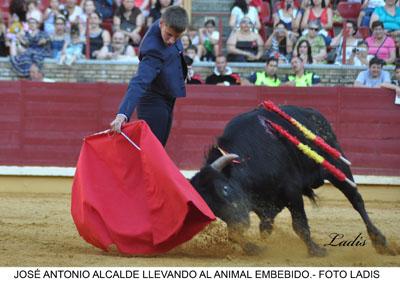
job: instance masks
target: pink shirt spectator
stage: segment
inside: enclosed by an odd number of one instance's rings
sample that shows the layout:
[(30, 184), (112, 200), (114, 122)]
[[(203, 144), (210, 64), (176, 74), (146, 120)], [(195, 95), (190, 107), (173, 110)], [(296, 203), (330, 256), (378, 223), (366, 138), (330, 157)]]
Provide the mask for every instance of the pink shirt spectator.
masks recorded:
[(387, 36), (385, 40), (382, 45), (378, 44), (372, 35), (365, 40), (367, 42), (369, 51), (368, 50), (368, 54), (375, 56), (376, 56), (381, 59), (386, 60), (390, 58), (390, 53), (394, 51), (395, 51), (395, 44), (394, 40), (390, 37)]

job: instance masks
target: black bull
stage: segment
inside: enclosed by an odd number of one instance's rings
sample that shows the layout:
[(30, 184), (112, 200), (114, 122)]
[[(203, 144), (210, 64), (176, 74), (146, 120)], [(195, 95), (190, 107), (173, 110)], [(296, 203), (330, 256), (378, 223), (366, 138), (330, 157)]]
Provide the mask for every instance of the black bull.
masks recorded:
[[(254, 211), (260, 219), (259, 229), (262, 237), (272, 232), (274, 219), (280, 211), (287, 207), (291, 213), (293, 230), (305, 243), (310, 255), (321, 256), (326, 255), (326, 250), (318, 245), (312, 240), (306, 214), (304, 209), (303, 194), (315, 202), (315, 195), (313, 190), (323, 185), (325, 180), (329, 181), (342, 192), (361, 216), (367, 228), (368, 233), (377, 252), (388, 254), (396, 254), (387, 245), (385, 237), (371, 221), (364, 206), (364, 202), (357, 189), (345, 182), (339, 181), (319, 165), (301, 152), (291, 143), (272, 129), (264, 120), (269, 120), (280, 125), (301, 141), (311, 147), (345, 174), (349, 179), (354, 180), (348, 165), (331, 157), (305, 139), (299, 131), (277, 114), (261, 108), (241, 114), (230, 121), (225, 128), (222, 136), (218, 138), (217, 145), (211, 148), (206, 157), (206, 164), (191, 180), (192, 184), (219, 218), (227, 223), (230, 240), (239, 244), (248, 253), (255, 253), (261, 251), (258, 246), (244, 238), (243, 233), (250, 225), (249, 212)], [(282, 110), (293, 117), (313, 132), (323, 138), (328, 144), (342, 152), (339, 146), (335, 135), (326, 119), (318, 111), (292, 106), (282, 106)], [(230, 153), (223, 156), (220, 149)]]

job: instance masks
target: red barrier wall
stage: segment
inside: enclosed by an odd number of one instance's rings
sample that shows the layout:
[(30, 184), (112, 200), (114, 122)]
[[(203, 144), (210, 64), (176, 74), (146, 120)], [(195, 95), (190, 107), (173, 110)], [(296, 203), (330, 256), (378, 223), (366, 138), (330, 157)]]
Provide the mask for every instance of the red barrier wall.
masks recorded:
[[(245, 87), (188, 86), (188, 98), (179, 99), (176, 106), (174, 124), (167, 148), (170, 155), (181, 169), (196, 169), (200, 167), (204, 153), (222, 131), (226, 122), (239, 113), (252, 109), (265, 99), (269, 99), (278, 104), (291, 104), (315, 108), (322, 112), (332, 124), (346, 155), (353, 163), (353, 172), (357, 174), (372, 175), (400, 175), (400, 106), (394, 105), (394, 94), (387, 90), (371, 89), (317, 87), (313, 88), (295, 88), (285, 87), (279, 88)], [(126, 88), (124, 84), (108, 84), (104, 83), (86, 84), (59, 83), (53, 84), (37, 83), (26, 81), (6, 81), (0, 83), (0, 165), (74, 166), (77, 160), (82, 138), (92, 133), (106, 129), (113, 117)]]

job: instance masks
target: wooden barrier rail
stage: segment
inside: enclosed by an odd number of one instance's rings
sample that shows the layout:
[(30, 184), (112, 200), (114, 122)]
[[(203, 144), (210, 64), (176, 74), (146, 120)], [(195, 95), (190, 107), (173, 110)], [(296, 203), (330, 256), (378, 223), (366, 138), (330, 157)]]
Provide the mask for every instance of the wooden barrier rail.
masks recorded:
[[(202, 86), (188, 86), (188, 98), (178, 99), (175, 111), (175, 120), (167, 148), (168, 153), (181, 169), (197, 169), (201, 166), (204, 154), (222, 130), (228, 120), (239, 113), (252, 109), (265, 99), (269, 99), (278, 104), (291, 104), (318, 109), (326, 116), (333, 126), (339, 141), (347, 156), (353, 162), (353, 170), (356, 174), (367, 175), (383, 175), (400, 176), (400, 107), (394, 104), (394, 94), (388, 90), (336, 87), (293, 88), (289, 87), (274, 88), (256, 87), (221, 87), (204, 85)], [(125, 84), (98, 83), (94, 84), (64, 83), (49, 84), (26, 81), (1, 81), (0, 89), (0, 165), (39, 166), (75, 166), (83, 137), (92, 133), (106, 129), (113, 117), (126, 88)]]

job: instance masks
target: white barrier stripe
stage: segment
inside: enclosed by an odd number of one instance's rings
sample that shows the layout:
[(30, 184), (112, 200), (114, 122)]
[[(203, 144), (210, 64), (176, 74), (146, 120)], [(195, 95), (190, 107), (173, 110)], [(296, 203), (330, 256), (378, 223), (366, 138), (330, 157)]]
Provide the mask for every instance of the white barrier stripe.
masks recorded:
[[(40, 176), (69, 177), (73, 177), (75, 173), (75, 167), (64, 167), (42, 166), (0, 166), (0, 176)], [(363, 175), (356, 175), (354, 176), (356, 184), (382, 185), (400, 185), (400, 177), (394, 176), (385, 176)], [(190, 178), (194, 176), (198, 171), (196, 170), (181, 170), (181, 172), (186, 178)]]

